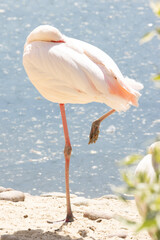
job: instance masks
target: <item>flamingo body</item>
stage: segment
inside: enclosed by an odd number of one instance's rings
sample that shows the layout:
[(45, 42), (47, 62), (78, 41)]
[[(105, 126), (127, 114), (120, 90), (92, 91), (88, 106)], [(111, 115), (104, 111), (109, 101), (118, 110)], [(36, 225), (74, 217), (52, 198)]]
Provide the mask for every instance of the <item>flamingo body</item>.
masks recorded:
[(131, 104), (137, 106), (137, 102), (140, 95), (138, 91), (142, 88), (142, 84), (128, 78), (124, 78), (119, 69), (112, 59), (105, 53), (96, 47), (85, 42), (64, 36), (56, 28), (46, 25), (42, 25), (33, 30), (28, 37), (24, 48), (23, 63), (26, 71), (32, 83), (45, 98), (53, 102), (62, 103), (78, 103), (101, 102), (106, 104), (117, 111), (127, 110)]
[(156, 176), (156, 172), (154, 167), (153, 162), (152, 154), (147, 154), (140, 162), (137, 167), (135, 173), (137, 175), (141, 173), (146, 174), (147, 180), (148, 178), (150, 182), (153, 182)]
[(142, 173), (144, 174), (145, 173), (147, 178), (151, 184), (152, 183), (153, 183), (155, 179), (157, 174), (155, 173), (159, 171), (160, 163), (155, 160), (154, 156), (154, 152), (156, 148), (158, 148), (160, 152), (160, 141), (159, 141), (152, 143), (148, 150), (148, 154), (141, 160), (137, 166), (135, 171), (135, 175), (137, 176)]

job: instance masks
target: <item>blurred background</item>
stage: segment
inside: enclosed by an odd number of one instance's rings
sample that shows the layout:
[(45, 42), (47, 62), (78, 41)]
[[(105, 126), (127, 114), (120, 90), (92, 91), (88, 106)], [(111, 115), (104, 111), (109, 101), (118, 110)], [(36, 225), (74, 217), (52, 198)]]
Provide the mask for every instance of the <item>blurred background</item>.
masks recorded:
[(147, 146), (151, 144), (160, 134), (160, 102), (159, 91), (151, 81), (151, 77), (159, 71), (159, 55), (160, 45), (156, 38), (144, 45), (139, 44), (141, 37), (159, 23), (146, 0), (136, 0), (132, 1), (124, 0), (80, 0), (76, 1), (70, 0), (37, 0), (33, 1), (29, 0), (16, 1), (6, 0), (0, 2), (0, 27), (1, 31), (0, 38), (0, 186), (9, 187), (34, 194), (57, 191), (65, 192), (64, 163), (63, 151), (64, 147), (64, 139), (61, 118), (58, 104), (47, 101), (40, 95), (30, 82), (25, 72), (22, 64), (23, 48), (27, 36), (37, 25), (48, 24), (55, 26), (64, 34), (90, 43), (100, 48), (112, 57), (119, 67), (123, 74), (144, 84), (144, 88), (139, 103), (139, 108), (131, 107), (126, 113), (114, 114), (103, 122), (101, 126), (99, 139), (96, 144), (88, 145), (88, 138), (92, 122), (110, 109), (105, 104), (93, 103), (82, 105), (66, 104), (66, 111), (72, 147), (72, 152), (70, 168), (70, 192), (87, 197), (98, 197), (112, 192), (111, 185), (121, 185), (121, 177), (119, 171), (119, 162), (129, 154), (136, 153), (144, 154)]

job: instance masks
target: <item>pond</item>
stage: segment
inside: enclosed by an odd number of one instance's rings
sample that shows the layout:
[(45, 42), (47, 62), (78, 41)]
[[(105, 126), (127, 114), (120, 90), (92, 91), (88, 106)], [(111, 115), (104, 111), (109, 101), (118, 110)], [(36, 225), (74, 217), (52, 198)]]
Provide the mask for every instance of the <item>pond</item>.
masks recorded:
[(148, 1), (144, 0), (129, 1), (125, 0), (101, 0), (97, 1), (89, 0), (80, 0), (76, 1), (70, 0), (40, 0), (30, 1), (26, 0), (18, 1), (5, 0), (0, 2), (0, 24), (1, 28), (0, 53), (0, 106), (0, 166), (1, 186), (10, 187), (33, 194), (57, 191), (65, 192), (64, 163), (63, 151), (64, 147), (64, 139), (61, 118), (58, 104), (47, 101), (40, 95), (30, 82), (24, 70), (22, 63), (23, 48), (27, 35), (37, 26), (43, 24), (49, 24), (58, 28), (65, 35), (86, 41), (100, 48), (112, 57), (119, 67), (123, 74), (144, 84), (138, 108), (132, 107), (126, 112), (121, 114), (115, 113), (103, 122), (101, 126), (99, 139), (96, 144), (88, 145), (88, 138), (92, 122), (110, 109), (105, 104), (93, 103), (82, 105), (66, 104), (66, 112), (73, 152), (71, 157), (70, 172), (70, 184), (71, 192), (87, 197), (98, 197), (112, 192), (112, 185), (121, 186), (120, 163), (123, 158), (130, 154), (135, 153), (145, 154), (146, 147), (152, 143), (160, 133), (160, 89), (156, 88), (151, 80), (152, 75), (159, 71), (159, 58), (160, 44), (156, 38), (144, 45), (139, 45), (139, 39), (156, 25), (160, 24), (150, 8)]

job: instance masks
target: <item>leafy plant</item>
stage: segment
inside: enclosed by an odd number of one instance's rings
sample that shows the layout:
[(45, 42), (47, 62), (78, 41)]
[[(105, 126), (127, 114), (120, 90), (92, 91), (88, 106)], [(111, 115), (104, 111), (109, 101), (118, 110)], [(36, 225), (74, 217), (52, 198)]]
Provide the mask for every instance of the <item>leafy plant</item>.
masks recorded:
[[(160, 38), (160, 27), (158, 26), (159, 27), (155, 27), (155, 29), (149, 32), (148, 32), (141, 38), (140, 43), (142, 44), (147, 42), (151, 40), (152, 40), (153, 37), (157, 36), (159, 40)], [(150, 0), (150, 6), (154, 14), (159, 18), (160, 18), (160, 1), (156, 0), (158, 1), (154, 0)], [(157, 75), (153, 77), (153, 80), (157, 82), (158, 81), (160, 81), (160, 73), (157, 74)]]
[[(152, 145), (151, 145), (149, 154), (144, 157), (137, 155), (133, 155), (129, 156), (125, 159), (123, 163), (128, 165), (132, 168), (136, 164), (138, 159), (143, 159), (137, 168), (136, 174), (130, 174), (128, 170), (124, 172), (122, 176), (125, 183), (125, 187), (121, 191), (121, 199), (126, 200), (124, 193), (128, 195), (134, 195), (139, 212), (142, 217), (142, 221), (140, 225), (135, 223), (136, 231), (140, 231), (146, 229), (149, 233), (153, 240), (160, 240), (160, 140)], [(148, 171), (152, 168), (153, 170), (152, 172)]]
[[(156, 37), (160, 38), (160, 27), (156, 27), (155, 29), (147, 33), (141, 38), (140, 42), (141, 44), (145, 43), (149, 41), (155, 36), (158, 36)], [(158, 1), (150, 0), (150, 6), (154, 13), (159, 19), (160, 17), (160, 1), (156, 0)]]

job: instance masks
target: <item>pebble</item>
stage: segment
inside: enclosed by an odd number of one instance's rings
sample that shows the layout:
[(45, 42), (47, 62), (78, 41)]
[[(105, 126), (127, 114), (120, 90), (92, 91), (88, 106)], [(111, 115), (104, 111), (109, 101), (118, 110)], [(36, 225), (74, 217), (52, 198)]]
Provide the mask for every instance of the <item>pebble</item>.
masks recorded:
[(24, 201), (25, 200), (25, 196), (23, 192), (18, 191), (14, 190), (9, 190), (11, 191), (5, 191), (0, 193), (0, 200), (4, 200), (16, 202), (20, 201)]
[(19, 240), (19, 238), (15, 236), (11, 235), (1, 235), (1, 240)]
[(95, 229), (95, 226), (90, 226), (89, 229), (92, 229), (90, 230), (95, 231), (96, 227)]
[(87, 231), (85, 230), (79, 230), (78, 232), (80, 236), (82, 236), (84, 239), (87, 235)]

